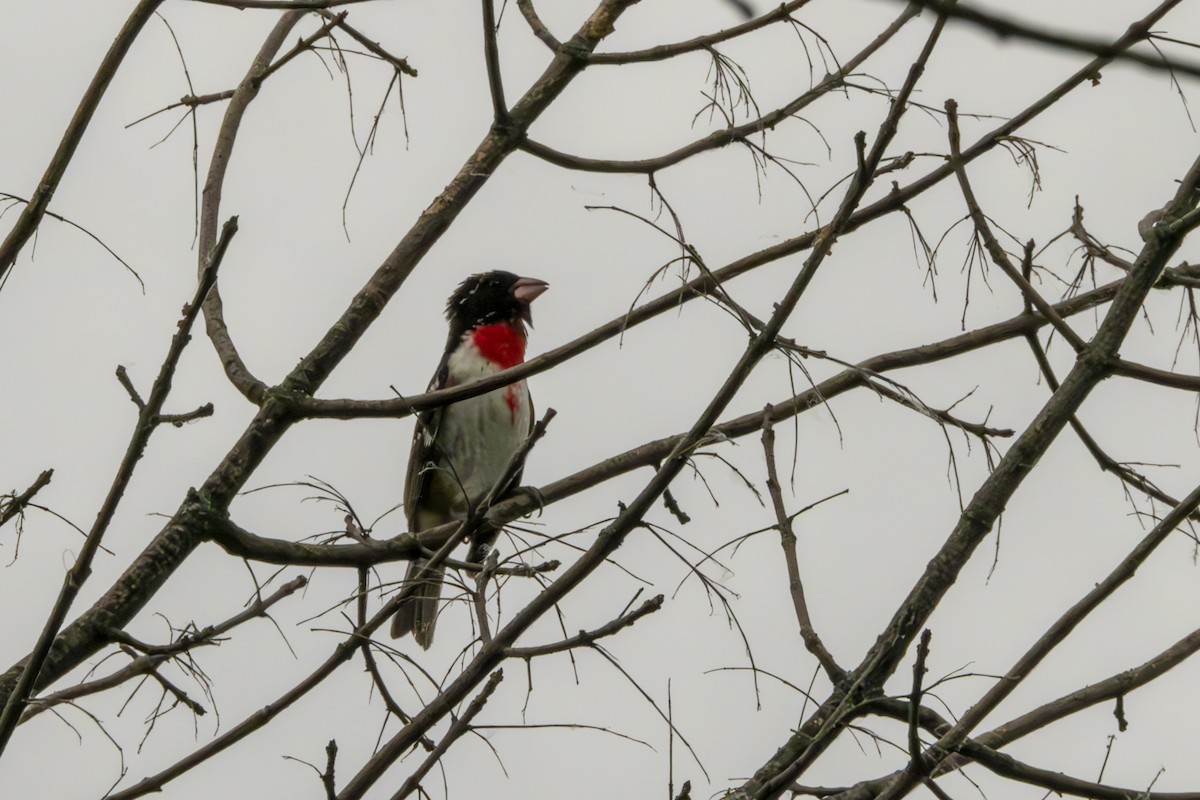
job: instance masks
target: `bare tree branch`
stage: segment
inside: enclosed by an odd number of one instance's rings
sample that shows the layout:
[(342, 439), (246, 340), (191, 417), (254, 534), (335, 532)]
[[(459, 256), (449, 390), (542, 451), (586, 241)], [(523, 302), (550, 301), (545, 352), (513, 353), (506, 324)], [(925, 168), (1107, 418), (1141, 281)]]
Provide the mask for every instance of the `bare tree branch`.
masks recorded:
[(418, 788), (420, 781), (441, 758), (454, 742), (470, 730), (472, 720), (481, 712), (503, 677), (503, 670), (496, 670), (489, 678), (481, 691), (472, 701), (462, 715), (453, 721), (447, 732), (418, 768), (409, 777), (397, 792), (392, 796), (392, 800), (402, 800)]

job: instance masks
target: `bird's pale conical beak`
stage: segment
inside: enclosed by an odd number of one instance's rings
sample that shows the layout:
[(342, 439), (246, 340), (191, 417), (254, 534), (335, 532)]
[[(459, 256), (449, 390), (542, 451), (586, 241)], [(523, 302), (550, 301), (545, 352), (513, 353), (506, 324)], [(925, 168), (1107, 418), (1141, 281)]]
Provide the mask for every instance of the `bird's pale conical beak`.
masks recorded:
[(512, 294), (521, 305), (521, 318), (532, 327), (531, 308), (531, 303), (549, 288), (549, 284), (538, 279), (525, 277), (521, 277), (512, 285)]

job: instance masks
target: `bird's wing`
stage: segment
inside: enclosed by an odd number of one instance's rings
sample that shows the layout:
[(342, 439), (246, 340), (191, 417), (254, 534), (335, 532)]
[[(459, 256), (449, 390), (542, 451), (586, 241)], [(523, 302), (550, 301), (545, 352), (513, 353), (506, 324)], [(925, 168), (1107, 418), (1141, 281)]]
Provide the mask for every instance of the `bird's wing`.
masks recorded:
[[(404, 510), (410, 532), (418, 530), (416, 522), (417, 511), (421, 504), (427, 500), (433, 470), (426, 467), (437, 460), (436, 440), (443, 415), (444, 406), (418, 414), (411, 447), (404, 492)], [(455, 385), (449, 375), (449, 352), (446, 352), (426, 391), (434, 391)]]

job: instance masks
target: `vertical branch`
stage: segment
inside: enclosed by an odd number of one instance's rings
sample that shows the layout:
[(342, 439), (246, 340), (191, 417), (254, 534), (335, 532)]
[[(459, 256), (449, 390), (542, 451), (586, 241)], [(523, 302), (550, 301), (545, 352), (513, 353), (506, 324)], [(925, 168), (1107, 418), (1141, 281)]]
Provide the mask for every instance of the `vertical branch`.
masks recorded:
[[(285, 38), (306, 12), (290, 11), (282, 15), (263, 43), (250, 68), (231, 98), (217, 135), (202, 195), (199, 240), (199, 253), (207, 253), (216, 238), (224, 182), (241, 122), (249, 103), (257, 96), (261, 82), (271, 67), (271, 60), (283, 44)], [(265, 385), (248, 371), (230, 337), (223, 315), (223, 303), (218, 288), (214, 287), (205, 300), (203, 306), (207, 331), (229, 380), (246, 398), (258, 403), (265, 391)]]
[(495, 124), (502, 126), (508, 124), (508, 111), (505, 99), (498, 51), (497, 28), (494, 12), (493, 0), (482, 0), (482, 13), (484, 40), (484, 51), (488, 81), (493, 107)]
[(913, 678), (908, 711), (908, 747), (910, 758), (908, 769), (918, 779), (922, 778), (929, 772), (923, 756), (919, 738), (919, 720), (921, 703), (923, 692), (922, 686), (925, 673), (931, 635), (930, 629), (925, 629), (920, 636), (913, 668)]
[(809, 652), (817, 658), (830, 681), (836, 686), (845, 678), (845, 672), (828, 651), (813, 627), (807, 606), (796, 554), (797, 539), (792, 524), (792, 518), (787, 514), (777, 473), (774, 444), (775, 436), (770, 415), (771, 405), (764, 410), (762, 439), (768, 476), (767, 487), (776, 516), (789, 580), (789, 588), (802, 639)]

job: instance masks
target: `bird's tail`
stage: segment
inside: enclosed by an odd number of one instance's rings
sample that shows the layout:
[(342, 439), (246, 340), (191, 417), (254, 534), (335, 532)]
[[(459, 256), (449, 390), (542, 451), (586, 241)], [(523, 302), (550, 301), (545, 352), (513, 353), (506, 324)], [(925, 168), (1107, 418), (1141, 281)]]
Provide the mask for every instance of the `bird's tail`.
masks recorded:
[(426, 574), (418, 579), (417, 575), (425, 568), (426, 562), (422, 560), (413, 560), (408, 567), (403, 591), (410, 592), (409, 585), (416, 581), (416, 585), (411, 587), (411, 594), (402, 601), (392, 620), (391, 637), (398, 638), (412, 632), (415, 641), (424, 649), (428, 649), (432, 642), (439, 609), (439, 603), (445, 568), (440, 565), (426, 570)]

